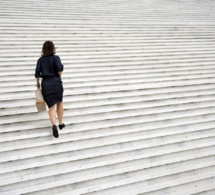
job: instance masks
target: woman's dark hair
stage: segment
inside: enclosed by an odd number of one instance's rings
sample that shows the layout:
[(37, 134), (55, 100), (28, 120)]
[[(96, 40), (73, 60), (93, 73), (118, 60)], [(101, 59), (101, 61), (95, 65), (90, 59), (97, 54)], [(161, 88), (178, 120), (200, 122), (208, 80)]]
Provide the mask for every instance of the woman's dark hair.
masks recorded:
[(56, 50), (53, 42), (51, 41), (45, 41), (42, 48), (42, 54), (40, 55), (44, 56), (51, 55), (51, 54), (55, 54), (56, 52)]

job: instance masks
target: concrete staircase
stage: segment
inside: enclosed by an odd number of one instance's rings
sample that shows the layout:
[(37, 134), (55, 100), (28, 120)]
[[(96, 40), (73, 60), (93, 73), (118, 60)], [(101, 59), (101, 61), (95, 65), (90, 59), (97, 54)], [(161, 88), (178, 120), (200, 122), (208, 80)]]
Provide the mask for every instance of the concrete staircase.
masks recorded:
[[(201, 1), (195, 0), (109, 0), (105, 1), (75, 0), (71, 1), (41, 0), (11, 0), (0, 2), (0, 142), (0, 195), (30, 194), (35, 195), (152, 195), (215, 195), (215, 189), (215, 22), (214, 1), (208, 0)], [(35, 85), (34, 72), (37, 60), (40, 56), (42, 44), (47, 40), (52, 40), (65, 67), (63, 75), (65, 118), (66, 129), (61, 131), (58, 140), (53, 137), (47, 112), (37, 113), (35, 106)]]

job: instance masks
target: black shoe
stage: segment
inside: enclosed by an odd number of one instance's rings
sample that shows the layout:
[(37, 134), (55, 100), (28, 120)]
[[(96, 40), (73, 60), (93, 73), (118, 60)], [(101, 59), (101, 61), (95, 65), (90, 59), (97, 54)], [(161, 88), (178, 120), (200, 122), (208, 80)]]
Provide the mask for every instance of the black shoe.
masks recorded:
[(53, 125), (52, 129), (53, 131), (53, 136), (56, 138), (60, 137), (59, 136), (58, 131), (56, 125)]
[(65, 126), (65, 124), (63, 123), (61, 124), (59, 124), (59, 126), (60, 130), (64, 128)]

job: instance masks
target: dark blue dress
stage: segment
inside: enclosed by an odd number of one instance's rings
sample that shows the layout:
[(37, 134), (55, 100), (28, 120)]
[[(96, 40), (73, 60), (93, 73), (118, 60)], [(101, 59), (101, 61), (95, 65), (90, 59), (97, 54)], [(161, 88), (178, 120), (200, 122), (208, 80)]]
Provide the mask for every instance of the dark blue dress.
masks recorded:
[(63, 91), (64, 91), (61, 79), (59, 76), (58, 72), (62, 72), (63, 70), (63, 66), (62, 64), (59, 56), (51, 54), (52, 55), (40, 57), (37, 62), (37, 64), (35, 72), (35, 78), (40, 77), (42, 78), (42, 84), (41, 82), (42, 89), (42, 93), (45, 101), (49, 108), (59, 102), (62, 102), (63, 98)]

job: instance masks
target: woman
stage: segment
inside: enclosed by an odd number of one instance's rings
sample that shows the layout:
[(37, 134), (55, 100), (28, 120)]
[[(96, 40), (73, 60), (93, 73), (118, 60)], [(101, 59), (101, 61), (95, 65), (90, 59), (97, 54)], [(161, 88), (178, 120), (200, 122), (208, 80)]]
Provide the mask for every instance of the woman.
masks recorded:
[[(42, 54), (40, 58), (38, 59), (36, 68), (35, 73), (36, 83), (36, 87), (40, 88), (39, 77), (43, 78), (42, 79), (42, 93), (45, 101), (49, 108), (49, 114), (50, 120), (52, 124), (53, 135), (56, 139), (59, 135), (58, 134), (58, 130), (56, 124), (56, 114), (58, 115), (59, 123), (59, 129), (63, 129), (65, 126), (63, 122), (63, 91), (64, 91), (61, 79), (62, 76), (63, 66), (61, 63), (60, 57), (56, 55), (54, 55), (56, 50), (54, 45), (52, 41), (46, 41), (43, 45), (42, 50)], [(56, 105), (57, 107), (57, 114), (56, 111)]]

